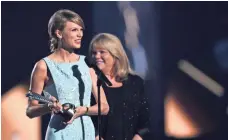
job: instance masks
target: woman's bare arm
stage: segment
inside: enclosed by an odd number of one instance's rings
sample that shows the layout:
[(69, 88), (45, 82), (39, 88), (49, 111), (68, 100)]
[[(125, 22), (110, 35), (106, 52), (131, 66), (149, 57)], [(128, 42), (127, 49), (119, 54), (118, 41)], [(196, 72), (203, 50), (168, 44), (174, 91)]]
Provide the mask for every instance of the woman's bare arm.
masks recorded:
[[(44, 84), (48, 77), (47, 76), (47, 67), (45, 62), (43, 61), (45, 60), (39, 60), (35, 65), (31, 75), (30, 84), (30, 90), (33, 92), (40, 94), (42, 93), (44, 86)], [(26, 115), (30, 118), (32, 118), (40, 116), (45, 114), (51, 112), (51, 111), (47, 104), (39, 104), (38, 101), (34, 100), (29, 100), (28, 106), (26, 111)], [(52, 107), (56, 106), (55, 107), (57, 106), (56, 104)], [(55, 99), (54, 99), (52, 100), (57, 100)]]
[[(96, 100), (96, 104), (90, 107), (89, 106), (89, 110), (87, 114), (90, 115), (97, 115), (98, 113), (98, 92), (97, 88), (98, 90), (97, 85), (97, 76), (95, 72), (92, 68), (90, 68), (90, 72), (92, 80), (92, 92), (95, 99)], [(104, 91), (101, 85), (100, 89), (100, 93), (101, 109), (101, 114), (103, 115), (107, 115), (109, 111), (109, 107)]]

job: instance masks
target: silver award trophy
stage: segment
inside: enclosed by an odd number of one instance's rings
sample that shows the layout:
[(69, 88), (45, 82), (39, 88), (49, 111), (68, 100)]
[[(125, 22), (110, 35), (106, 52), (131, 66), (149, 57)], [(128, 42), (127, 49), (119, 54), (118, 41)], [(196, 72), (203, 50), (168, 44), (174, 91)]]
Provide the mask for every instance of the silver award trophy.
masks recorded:
[[(64, 117), (65, 121), (69, 121), (73, 116), (75, 112), (75, 107), (76, 109), (75, 105), (74, 105), (70, 103), (64, 103), (62, 106), (62, 110), (59, 111), (61, 112), (57, 113), (61, 115)], [(27, 97), (31, 100), (36, 100), (40, 102), (45, 103), (53, 104), (53, 102), (48, 98), (36, 93), (32, 92), (28, 92), (26, 95), (26, 97)], [(48, 94), (50, 95), (49, 92)]]

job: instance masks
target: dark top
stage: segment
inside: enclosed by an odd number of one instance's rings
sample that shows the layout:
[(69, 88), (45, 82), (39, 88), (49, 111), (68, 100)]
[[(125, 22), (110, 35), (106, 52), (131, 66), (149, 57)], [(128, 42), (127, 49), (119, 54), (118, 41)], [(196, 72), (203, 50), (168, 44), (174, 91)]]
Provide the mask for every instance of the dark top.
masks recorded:
[(111, 106), (112, 106), (109, 111), (108, 116), (107, 114), (106, 124), (107, 124), (104, 131), (102, 132), (104, 133), (103, 136), (104, 139), (111, 139), (122, 140), (123, 138), (123, 132), (122, 128), (123, 122), (123, 110), (122, 106), (123, 100), (123, 87), (113, 88), (105, 86), (103, 86), (103, 87), (106, 92), (107, 99), (110, 107)]
[[(106, 95), (107, 100), (109, 104), (109, 111), (108, 115), (105, 115), (101, 117), (101, 136), (106, 140), (132, 140), (135, 134), (139, 134), (142, 138), (143, 137), (149, 133), (149, 129), (150, 119), (149, 114), (148, 103), (147, 99), (144, 94), (144, 81), (138, 76), (129, 74), (128, 79), (123, 82), (123, 86), (118, 88), (110, 88), (103, 84), (104, 91)], [(97, 116), (93, 118), (93, 119), (96, 130), (98, 130), (97, 117)]]

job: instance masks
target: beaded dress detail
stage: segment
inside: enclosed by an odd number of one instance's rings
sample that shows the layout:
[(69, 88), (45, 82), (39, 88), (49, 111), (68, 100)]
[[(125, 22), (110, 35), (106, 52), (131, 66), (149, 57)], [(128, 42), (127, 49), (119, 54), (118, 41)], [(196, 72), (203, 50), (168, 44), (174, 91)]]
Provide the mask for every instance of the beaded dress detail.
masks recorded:
[[(80, 105), (80, 98), (83, 102), (83, 106), (90, 107), (90, 102), (92, 87), (92, 80), (90, 75), (89, 68), (86, 64), (84, 60), (85, 56), (80, 55), (80, 59), (76, 62), (64, 63), (55, 62), (47, 57), (44, 58), (44, 59), (51, 74), (54, 84), (45, 87), (44, 92), (45, 97), (50, 95), (54, 96), (58, 99), (61, 104), (68, 103), (73, 103), (76, 107)], [(85, 116), (79, 117), (74, 120), (72, 124), (65, 125), (63, 122), (64, 118), (60, 115), (52, 114), (50, 120), (47, 130), (46, 135), (46, 140), (95, 140), (95, 133), (94, 126), (90, 117), (91, 116)]]

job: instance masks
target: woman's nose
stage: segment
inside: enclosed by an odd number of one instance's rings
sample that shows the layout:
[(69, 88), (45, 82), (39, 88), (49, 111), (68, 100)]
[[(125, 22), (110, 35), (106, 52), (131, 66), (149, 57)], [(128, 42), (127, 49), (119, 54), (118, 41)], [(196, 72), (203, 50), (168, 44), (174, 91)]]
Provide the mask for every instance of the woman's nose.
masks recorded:
[(80, 30), (77, 34), (78, 37), (82, 37), (83, 36), (83, 32), (81, 31)]
[(95, 57), (96, 59), (101, 57), (100, 53), (98, 51), (95, 55)]

